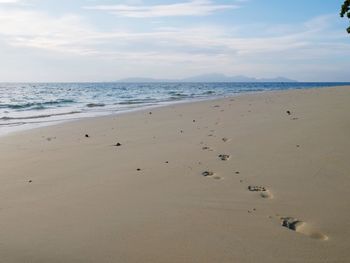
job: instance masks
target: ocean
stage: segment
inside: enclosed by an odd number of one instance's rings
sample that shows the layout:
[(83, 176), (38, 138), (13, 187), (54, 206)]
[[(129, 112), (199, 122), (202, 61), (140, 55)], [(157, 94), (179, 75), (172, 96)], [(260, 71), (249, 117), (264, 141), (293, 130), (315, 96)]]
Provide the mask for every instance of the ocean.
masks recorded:
[(0, 83), (0, 136), (16, 131), (34, 128), (82, 118), (109, 115), (144, 108), (196, 100), (202, 100), (236, 95), (244, 93), (259, 92), (277, 90), (319, 88), (343, 85), (350, 85), (350, 83), (304, 83), (300, 82), (292, 83), (119, 83), (112, 83)]

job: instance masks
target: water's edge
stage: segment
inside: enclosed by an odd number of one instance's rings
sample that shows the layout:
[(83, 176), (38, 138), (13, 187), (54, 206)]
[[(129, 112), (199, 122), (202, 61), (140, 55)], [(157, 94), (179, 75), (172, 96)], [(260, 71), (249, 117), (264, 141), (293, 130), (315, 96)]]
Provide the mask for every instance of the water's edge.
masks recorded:
[(30, 83), (24, 84), (0, 84), (0, 136), (31, 129), (54, 125), (70, 121), (75, 121), (86, 118), (106, 116), (144, 110), (176, 104), (207, 100), (212, 100), (227, 97), (264, 92), (297, 89), (321, 88), (350, 85), (350, 83), (168, 83), (130, 83), (126, 84), (114, 83), (100, 83), (93, 87), (91, 83), (77, 83), (71, 84), (67, 83), (35, 84)]

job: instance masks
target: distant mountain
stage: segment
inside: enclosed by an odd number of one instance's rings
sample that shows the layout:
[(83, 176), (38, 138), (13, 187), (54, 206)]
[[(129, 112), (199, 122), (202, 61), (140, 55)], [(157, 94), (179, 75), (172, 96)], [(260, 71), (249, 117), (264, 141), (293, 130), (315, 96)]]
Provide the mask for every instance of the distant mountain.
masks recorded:
[(132, 78), (127, 78), (119, 80), (118, 82), (122, 82), (135, 83), (140, 83), (157, 82), (173, 82), (174, 80), (157, 79), (149, 78), (136, 77)]
[(180, 79), (164, 79), (142, 78), (128, 78), (119, 80), (118, 82), (154, 82), (298, 82), (295, 80), (289, 79), (284, 77), (268, 78), (260, 78), (248, 77), (243, 75), (233, 76), (227, 76), (223, 74), (213, 73), (211, 74), (206, 74)]

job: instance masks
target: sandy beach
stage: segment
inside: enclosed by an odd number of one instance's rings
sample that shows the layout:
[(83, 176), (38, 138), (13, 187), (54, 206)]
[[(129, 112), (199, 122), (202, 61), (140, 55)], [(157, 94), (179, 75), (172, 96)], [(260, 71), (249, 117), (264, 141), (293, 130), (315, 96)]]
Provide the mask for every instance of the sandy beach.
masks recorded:
[(331, 88), (270, 92), (175, 105), (106, 117), (93, 118), (17, 133), (0, 138), (0, 262), (118, 262), (122, 263), (229, 262), (349, 262), (350, 252), (350, 87)]

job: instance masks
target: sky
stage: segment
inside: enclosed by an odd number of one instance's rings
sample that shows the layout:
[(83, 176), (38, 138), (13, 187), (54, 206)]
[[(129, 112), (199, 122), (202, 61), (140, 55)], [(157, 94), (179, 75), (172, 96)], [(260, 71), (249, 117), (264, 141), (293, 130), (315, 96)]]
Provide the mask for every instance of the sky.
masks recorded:
[(210, 73), (219, 73), (231, 76), (240, 75), (262, 78), (282, 76), (301, 81), (350, 81), (350, 36), (346, 31), (349, 21), (339, 16), (341, 0), (169, 0), (0, 0), (0, 82), (40, 82), (111, 81), (131, 77), (145, 77), (167, 79), (174, 79)]

